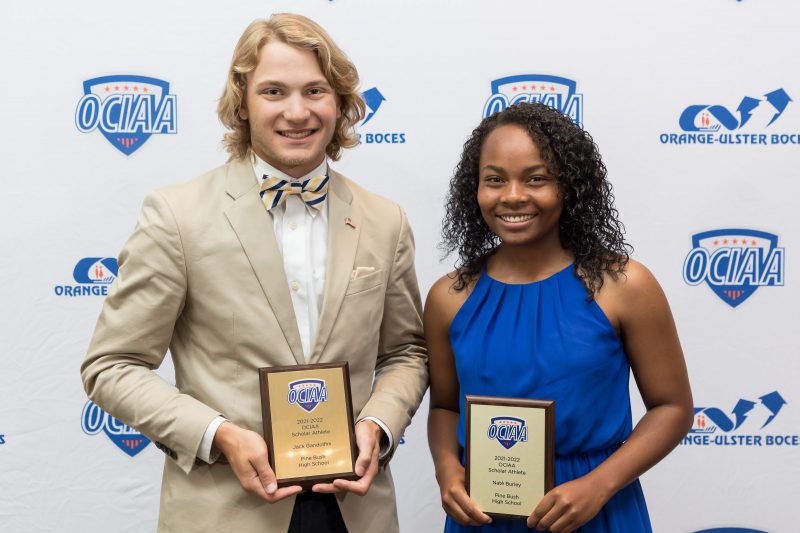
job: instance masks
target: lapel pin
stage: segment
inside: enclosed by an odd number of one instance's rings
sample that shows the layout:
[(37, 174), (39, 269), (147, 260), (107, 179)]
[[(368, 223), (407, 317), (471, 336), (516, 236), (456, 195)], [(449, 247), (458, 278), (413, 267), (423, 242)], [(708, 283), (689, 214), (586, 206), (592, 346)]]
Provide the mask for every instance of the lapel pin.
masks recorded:
[(346, 217), (345, 220), (345, 224), (349, 226), (354, 229), (356, 229), (356, 225), (355, 224), (350, 217)]

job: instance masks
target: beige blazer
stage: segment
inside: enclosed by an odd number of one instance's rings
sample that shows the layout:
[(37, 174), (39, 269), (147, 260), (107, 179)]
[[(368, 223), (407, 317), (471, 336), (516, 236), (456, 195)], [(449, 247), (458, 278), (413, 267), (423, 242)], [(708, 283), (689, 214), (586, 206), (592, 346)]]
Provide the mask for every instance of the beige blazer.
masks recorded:
[[(295, 498), (271, 504), (243, 491), (228, 464), (196, 465), (196, 454), (207, 425), (220, 414), (239, 425), (262, 433), (262, 420), (257, 367), (305, 364), (289, 290), (270, 215), (260, 200), (256, 176), (248, 161), (235, 160), (185, 184), (157, 190), (146, 198), (135, 230), (121, 252), (119, 274), (106, 299), (81, 372), (87, 395), (103, 409), (150, 437), (167, 455), (163, 475), (158, 532), (286, 533)], [(332, 170), (330, 174), (328, 257), (324, 301), (310, 363), (349, 361), (354, 413), (357, 419), (372, 415), (384, 422), (393, 434), (395, 448), (427, 388), (427, 358), (422, 332), (420, 300), (415, 272), (413, 239), (403, 211), (390, 201), (370, 193)], [(350, 532), (398, 531), (394, 489), (389, 467), (381, 468), (366, 497), (348, 493), (338, 504)], [(153, 372), (170, 348), (177, 386), (168, 384)]]

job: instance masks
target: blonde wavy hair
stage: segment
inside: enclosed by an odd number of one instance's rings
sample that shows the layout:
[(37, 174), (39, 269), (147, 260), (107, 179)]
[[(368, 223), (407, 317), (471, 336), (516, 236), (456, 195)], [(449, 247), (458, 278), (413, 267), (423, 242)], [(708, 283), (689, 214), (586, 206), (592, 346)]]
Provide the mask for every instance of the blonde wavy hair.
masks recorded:
[(311, 50), (316, 56), (321, 70), (340, 100), (341, 117), (337, 121), (333, 137), (326, 149), (327, 156), (338, 161), (343, 148), (355, 146), (359, 142), (353, 127), (365, 117), (365, 105), (358, 89), (359, 77), (355, 66), (335, 43), (324, 29), (308, 18), (299, 14), (274, 14), (268, 19), (256, 19), (246, 28), (235, 47), (224, 90), (218, 104), (217, 111), (220, 121), (229, 131), (224, 135), (223, 144), (233, 160), (245, 157), (250, 147), (250, 128), (247, 120), (240, 118), (239, 111), (246, 96), (246, 75), (256, 69), (260, 48), (270, 41), (277, 41), (300, 48)]

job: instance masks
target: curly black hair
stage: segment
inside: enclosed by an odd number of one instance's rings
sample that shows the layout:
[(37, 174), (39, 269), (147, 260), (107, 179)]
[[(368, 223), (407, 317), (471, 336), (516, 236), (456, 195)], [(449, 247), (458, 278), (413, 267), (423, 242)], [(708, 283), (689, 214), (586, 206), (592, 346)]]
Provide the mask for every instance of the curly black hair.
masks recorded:
[(559, 224), (559, 233), (562, 246), (574, 255), (574, 268), (592, 298), (603, 286), (604, 273), (609, 273), (614, 279), (623, 272), (633, 248), (624, 239), (624, 226), (618, 219), (611, 185), (607, 180), (607, 172), (593, 138), (569, 117), (549, 106), (537, 103), (518, 103), (483, 120), (465, 143), (461, 159), (450, 182), (440, 247), (446, 256), (458, 250), (454, 288), (462, 291), (480, 273), (486, 258), (494, 252), (500, 243), (499, 239), (490, 229), (482, 217), (477, 198), (480, 151), (487, 136), (499, 126), (513, 124), (524, 127), (537, 147), (548, 169), (556, 178), (564, 202)]

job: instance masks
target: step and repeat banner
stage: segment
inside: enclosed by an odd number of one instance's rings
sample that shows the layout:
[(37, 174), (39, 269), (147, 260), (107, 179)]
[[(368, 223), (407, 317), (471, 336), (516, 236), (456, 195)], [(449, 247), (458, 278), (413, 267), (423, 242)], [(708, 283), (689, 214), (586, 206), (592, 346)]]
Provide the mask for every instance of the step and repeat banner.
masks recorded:
[[(0, 7), (0, 143), (5, 170), (0, 201), (2, 244), (0, 279), (2, 362), (0, 372), (0, 530), (18, 532), (139, 532), (155, 530), (163, 454), (145, 437), (86, 400), (78, 371), (105, 295), (118, 272), (117, 253), (132, 230), (144, 195), (155, 188), (190, 179), (227, 160), (220, 142), (224, 131), (214, 113), (235, 43), (248, 22), (274, 12), (297, 11), (321, 23), (358, 66), (368, 114), (359, 127), (361, 143), (333, 166), (370, 190), (394, 199), (406, 209), (416, 235), (418, 275), (423, 293), (454, 264), (437, 251), (445, 191), (466, 137), (484, 116), (519, 101), (544, 102), (560, 109), (589, 130), (600, 147), (635, 256), (655, 273), (669, 298), (688, 364), (695, 402), (694, 427), (676, 450), (642, 478), (656, 532), (795, 532), (800, 494), (800, 329), (797, 318), (800, 238), (800, 93), (798, 4), (787, 0), (623, 1), (403, 1), (143, 2), (4, 2)], [(444, 517), (426, 441), (427, 399), (404, 436), (393, 463), (402, 531), (441, 532)], [(636, 420), (644, 411), (634, 380), (630, 380)], [(155, 371), (172, 381), (170, 362)]]

